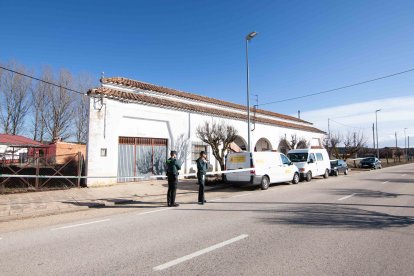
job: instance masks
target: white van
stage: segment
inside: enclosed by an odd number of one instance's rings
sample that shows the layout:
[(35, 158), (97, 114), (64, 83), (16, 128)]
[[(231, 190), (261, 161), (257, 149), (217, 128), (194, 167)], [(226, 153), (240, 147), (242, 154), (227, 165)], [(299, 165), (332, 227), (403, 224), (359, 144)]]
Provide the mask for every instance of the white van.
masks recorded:
[(290, 181), (294, 184), (299, 183), (299, 173), (298, 169), (284, 154), (277, 152), (241, 152), (237, 153), (229, 153), (226, 158), (226, 170), (234, 170), (239, 169), (254, 168), (254, 170), (234, 173), (226, 173), (226, 182), (234, 184), (260, 185), (263, 190), (268, 189), (270, 183), (288, 182)]
[(326, 149), (313, 149), (301, 149), (289, 150), (288, 155), (289, 159), (298, 167), (300, 174), (301, 179), (304, 179), (309, 182), (315, 176), (323, 176), (324, 178), (328, 178), (330, 170), (330, 159)]

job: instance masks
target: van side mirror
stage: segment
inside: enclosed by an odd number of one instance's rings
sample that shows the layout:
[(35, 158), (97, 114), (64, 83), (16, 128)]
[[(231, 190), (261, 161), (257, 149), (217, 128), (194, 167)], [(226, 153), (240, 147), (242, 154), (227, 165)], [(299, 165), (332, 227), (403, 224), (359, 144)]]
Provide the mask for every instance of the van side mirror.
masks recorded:
[(312, 159), (310, 159), (308, 163), (314, 163), (314, 160)]

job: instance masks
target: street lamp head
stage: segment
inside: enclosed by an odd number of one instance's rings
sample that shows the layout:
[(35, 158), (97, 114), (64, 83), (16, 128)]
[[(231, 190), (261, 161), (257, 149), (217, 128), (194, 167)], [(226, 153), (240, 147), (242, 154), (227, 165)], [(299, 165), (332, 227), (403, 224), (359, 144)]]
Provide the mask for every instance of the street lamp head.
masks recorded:
[(378, 112), (382, 110), (380, 109), (379, 109), (374, 112)]
[(255, 37), (258, 33), (256, 32), (252, 32), (250, 33), (246, 36), (246, 40), (250, 41), (251, 39)]

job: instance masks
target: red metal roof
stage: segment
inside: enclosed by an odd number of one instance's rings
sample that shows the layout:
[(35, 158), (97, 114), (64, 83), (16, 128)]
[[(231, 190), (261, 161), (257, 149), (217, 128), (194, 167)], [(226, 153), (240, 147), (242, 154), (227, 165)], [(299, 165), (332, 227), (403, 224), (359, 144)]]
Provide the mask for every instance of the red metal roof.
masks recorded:
[(19, 147), (44, 147), (47, 146), (43, 144), (34, 140), (22, 136), (16, 135), (4, 134), (0, 134), (0, 144), (5, 145)]

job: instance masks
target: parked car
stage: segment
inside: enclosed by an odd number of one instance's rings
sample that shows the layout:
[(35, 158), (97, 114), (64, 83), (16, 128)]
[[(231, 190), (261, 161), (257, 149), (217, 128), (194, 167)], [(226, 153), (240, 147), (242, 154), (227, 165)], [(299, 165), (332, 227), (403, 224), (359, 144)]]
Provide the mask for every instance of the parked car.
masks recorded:
[(363, 168), (380, 169), (382, 168), (381, 163), (381, 162), (378, 158), (374, 157), (369, 157), (362, 159), (360, 162), (360, 167)]
[(271, 183), (286, 182), (290, 181), (294, 184), (299, 183), (299, 172), (297, 167), (290, 161), (288, 157), (281, 153), (277, 152), (240, 152), (236, 153), (229, 153), (226, 158), (226, 170), (233, 170), (251, 168), (255, 170), (231, 173), (226, 173), (226, 182), (235, 185), (260, 185), (261, 189), (266, 190)]
[(309, 148), (307, 149), (301, 149), (289, 150), (288, 155), (289, 159), (298, 167), (300, 174), (301, 179), (305, 179), (307, 182), (311, 181), (312, 177), (317, 176), (323, 176), (324, 178), (328, 178), (330, 170), (330, 161), (329, 156), (326, 149), (315, 149)]
[(343, 160), (332, 160), (330, 161), (331, 167), (330, 175), (337, 176), (341, 173), (345, 174), (346, 176), (349, 172), (348, 166), (346, 162)]

